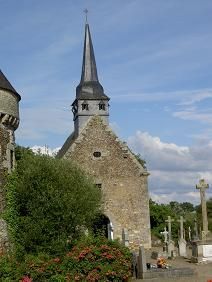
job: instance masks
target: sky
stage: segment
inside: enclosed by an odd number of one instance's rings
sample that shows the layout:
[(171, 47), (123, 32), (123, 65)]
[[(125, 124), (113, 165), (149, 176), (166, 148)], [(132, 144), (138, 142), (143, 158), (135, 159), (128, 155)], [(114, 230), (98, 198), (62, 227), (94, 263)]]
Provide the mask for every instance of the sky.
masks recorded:
[(0, 22), (0, 67), (11, 83), (21, 96), (20, 111), (21, 122), (16, 134), (16, 142), (23, 146), (48, 146), (49, 151), (61, 146), (73, 129), (73, 120), (70, 106), (75, 98), (75, 90), (80, 81), (85, 21), (84, 8), (89, 9), (88, 18), (94, 47), (99, 79), (104, 88), (106, 95), (110, 97), (110, 125), (122, 141), (126, 141), (132, 150), (146, 160), (149, 175), (149, 190), (151, 198), (156, 201), (166, 203), (170, 201), (191, 202), (198, 205), (200, 201), (199, 191), (195, 187), (200, 178), (205, 178), (210, 186), (207, 192), (207, 198), (212, 197), (212, 68), (212, 0), (206, 0), (109, 0), (105, 1), (93, 0), (44, 0), (0, 0), (1, 13)]

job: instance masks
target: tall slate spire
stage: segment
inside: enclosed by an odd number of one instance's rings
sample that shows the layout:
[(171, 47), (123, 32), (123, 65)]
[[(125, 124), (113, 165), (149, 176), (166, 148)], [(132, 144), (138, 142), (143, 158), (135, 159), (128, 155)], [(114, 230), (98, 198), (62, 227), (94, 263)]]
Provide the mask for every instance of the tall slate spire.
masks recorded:
[(84, 46), (83, 53), (83, 57), (82, 68), (80, 84), (77, 86), (76, 91), (76, 98), (79, 99), (85, 99), (89, 100), (98, 99), (109, 100), (109, 98), (104, 94), (104, 90), (98, 79), (97, 69), (96, 64), (93, 46), (89, 27), (89, 25), (86, 21), (85, 28)]
[(109, 123), (109, 98), (104, 94), (104, 90), (98, 79), (97, 69), (92, 41), (89, 26), (86, 20), (85, 28), (85, 32), (83, 54), (83, 59), (82, 66), (81, 79), (79, 84), (76, 89), (76, 98), (72, 104), (72, 108), (75, 130), (74, 135), (77, 136), (85, 126), (90, 117), (97, 115), (101, 117), (103, 121), (107, 124)]
[(83, 49), (83, 60), (81, 78), (81, 83), (85, 82), (89, 82), (93, 81), (98, 82), (97, 68), (96, 65), (93, 47), (90, 31), (88, 23), (86, 23), (85, 28), (84, 51)]

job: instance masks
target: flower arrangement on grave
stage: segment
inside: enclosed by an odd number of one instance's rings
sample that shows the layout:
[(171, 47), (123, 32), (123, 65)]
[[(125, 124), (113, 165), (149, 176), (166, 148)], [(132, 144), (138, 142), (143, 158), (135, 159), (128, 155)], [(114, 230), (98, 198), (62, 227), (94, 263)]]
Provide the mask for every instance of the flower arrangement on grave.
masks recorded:
[(159, 257), (157, 260), (157, 267), (160, 268), (168, 268), (169, 267), (164, 257)]

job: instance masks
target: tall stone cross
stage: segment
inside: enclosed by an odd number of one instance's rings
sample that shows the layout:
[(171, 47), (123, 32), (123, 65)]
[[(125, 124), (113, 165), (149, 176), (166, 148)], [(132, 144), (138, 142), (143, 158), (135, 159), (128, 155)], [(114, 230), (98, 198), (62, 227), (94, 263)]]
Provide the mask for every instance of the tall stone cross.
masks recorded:
[(204, 179), (200, 179), (199, 184), (196, 185), (196, 189), (199, 189), (200, 191), (201, 202), (202, 210), (203, 229), (203, 238), (208, 232), (208, 227), (207, 210), (205, 194), (205, 191), (208, 187), (209, 189), (209, 184), (206, 183)]
[(171, 222), (175, 221), (174, 220), (173, 218), (172, 220), (170, 216), (169, 215), (167, 220), (165, 220), (168, 224), (168, 236), (169, 236), (168, 241), (169, 243), (172, 239), (171, 228)]
[(185, 219), (183, 219), (183, 216), (180, 216), (180, 219), (177, 221), (180, 222), (180, 239), (184, 239), (184, 235), (183, 232), (184, 234), (183, 224), (185, 221)]

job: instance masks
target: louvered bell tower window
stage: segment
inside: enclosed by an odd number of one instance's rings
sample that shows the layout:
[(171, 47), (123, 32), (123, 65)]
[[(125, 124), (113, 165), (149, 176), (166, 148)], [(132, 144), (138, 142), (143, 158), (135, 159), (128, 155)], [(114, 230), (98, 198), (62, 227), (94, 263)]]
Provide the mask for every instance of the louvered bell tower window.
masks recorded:
[(105, 110), (105, 103), (104, 102), (100, 102), (99, 105), (99, 110)]
[(82, 110), (89, 110), (88, 104), (85, 100), (82, 104)]

